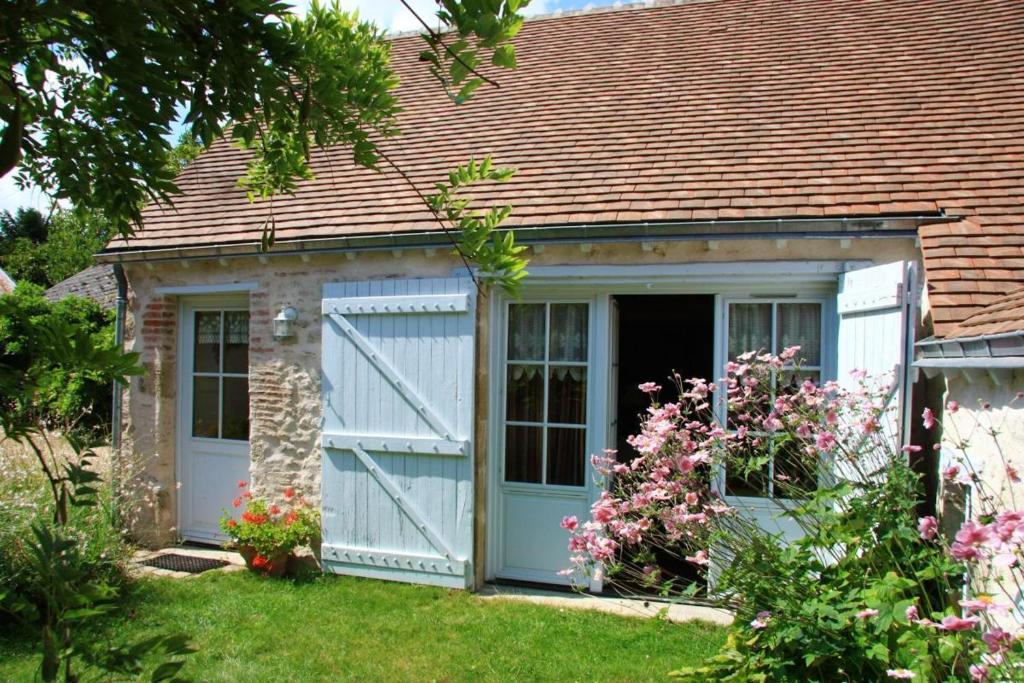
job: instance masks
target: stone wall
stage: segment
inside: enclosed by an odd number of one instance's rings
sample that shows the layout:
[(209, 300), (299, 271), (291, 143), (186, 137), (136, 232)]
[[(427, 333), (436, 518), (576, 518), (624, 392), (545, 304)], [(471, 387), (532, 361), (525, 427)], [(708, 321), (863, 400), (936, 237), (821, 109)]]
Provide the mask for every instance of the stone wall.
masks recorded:
[[(945, 402), (956, 401), (958, 406), (955, 412), (945, 409), (942, 414), (944, 445), (944, 465), (964, 457), (955, 444), (965, 443), (970, 466), (977, 474), (987, 495), (995, 497), (1002, 510), (1018, 510), (1024, 507), (1024, 484), (1011, 481), (1006, 466), (1014, 467), (1024, 479), (1024, 397), (1018, 398), (1019, 392), (1024, 391), (1024, 372), (1008, 370), (995, 371), (991, 375), (980, 369), (963, 373), (949, 371)], [(972, 500), (968, 501), (962, 486), (943, 482), (939, 501), (942, 514), (946, 518), (943, 532), (953, 534), (966, 516), (977, 516), (979, 508), (977, 487), (972, 487)], [(994, 575), (986, 589), (1004, 603), (1020, 600), (1021, 596), (1016, 588), (1006, 597), (1002, 596)], [(1005, 617), (1005, 626), (1017, 626), (1013, 617)], [(1005, 585), (1014, 586), (1011, 579)]]
[[(156, 294), (159, 287), (256, 283), (250, 295), (250, 424), (252, 461), (251, 482), (256, 492), (276, 497), (287, 486), (295, 486), (316, 501), (319, 491), (320, 368), (321, 294), (325, 282), (379, 278), (448, 276), (460, 264), (453, 257), (420, 250), (353, 254), (279, 255), (124, 265), (130, 286), (126, 336), (128, 349), (141, 352), (147, 375), (133, 379), (126, 394), (123, 459), (136, 464), (140, 475), (136, 480), (146, 492), (135, 529), (141, 541), (154, 545), (174, 540), (176, 521), (175, 441), (177, 393), (177, 297)], [(919, 256), (912, 240), (790, 240), (783, 242), (772, 240), (725, 240), (711, 245), (702, 241), (657, 243), (645, 249), (639, 244), (596, 244), (584, 251), (579, 245), (549, 246), (530, 255), (535, 265), (598, 264), (670, 264), (759, 260), (866, 260), (881, 263)], [(486, 343), (487, 297), (481, 297), (478, 309), (478, 360), (477, 497), (483, 501), (486, 466)], [(272, 338), (272, 319), (282, 306), (293, 306), (298, 312), (298, 334), (291, 340), (279, 341)], [(485, 535), (484, 510), (481, 504), (477, 511), (477, 566), (482, 572)]]

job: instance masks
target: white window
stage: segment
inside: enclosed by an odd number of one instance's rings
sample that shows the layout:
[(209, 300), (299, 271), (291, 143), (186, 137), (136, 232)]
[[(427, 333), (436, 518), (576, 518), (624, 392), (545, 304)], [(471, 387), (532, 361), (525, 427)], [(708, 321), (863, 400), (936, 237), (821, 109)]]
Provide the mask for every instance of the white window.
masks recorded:
[(201, 310), (194, 312), (192, 395), (192, 424), (191, 433), (193, 437), (246, 441), (249, 437), (249, 401), (248, 380), (249, 312), (245, 310)]
[[(788, 347), (800, 346), (796, 359), (799, 363), (799, 371), (793, 366), (785, 367), (773, 376), (772, 395), (798, 388), (806, 378), (820, 384), (825, 363), (825, 317), (823, 300), (781, 299), (730, 299), (725, 302), (725, 321), (727, 356), (730, 361), (747, 351), (769, 352), (776, 355)], [(802, 458), (785, 457), (785, 453), (781, 452), (766, 463), (761, 471), (745, 474), (741, 472), (725, 472), (724, 493), (729, 496), (748, 497), (766, 497), (787, 495), (777, 489), (778, 481), (788, 482), (787, 490), (811, 490), (817, 486), (816, 475), (792, 464)]]
[(586, 445), (589, 317), (589, 304), (565, 303), (509, 303), (505, 369), (504, 480), (508, 482), (582, 487), (586, 485)]

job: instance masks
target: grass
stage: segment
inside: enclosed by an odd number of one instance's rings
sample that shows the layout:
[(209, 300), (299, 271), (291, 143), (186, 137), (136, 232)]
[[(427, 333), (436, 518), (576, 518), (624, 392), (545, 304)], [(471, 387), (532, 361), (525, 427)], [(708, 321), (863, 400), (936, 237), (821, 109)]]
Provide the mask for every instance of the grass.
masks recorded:
[[(181, 675), (199, 681), (461, 681), (630, 681), (663, 680), (671, 669), (697, 664), (716, 651), (724, 638), (724, 629), (705, 623), (670, 624), (661, 620), (626, 618), (585, 610), (566, 610), (505, 600), (485, 600), (466, 592), (326, 575), (309, 581), (270, 581), (245, 572), (214, 572), (190, 580), (142, 579), (136, 583), (123, 611), (98, 623), (89, 638), (124, 643), (169, 630), (188, 633), (198, 648)], [(35, 633), (0, 632), (0, 681), (27, 681), (38, 675)]]

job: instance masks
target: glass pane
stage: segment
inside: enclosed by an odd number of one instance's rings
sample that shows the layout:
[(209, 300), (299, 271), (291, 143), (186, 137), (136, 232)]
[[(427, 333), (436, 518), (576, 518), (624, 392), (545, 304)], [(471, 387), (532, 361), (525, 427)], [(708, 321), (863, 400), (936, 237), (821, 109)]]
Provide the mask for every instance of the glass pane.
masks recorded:
[(543, 366), (529, 365), (508, 365), (507, 370), (507, 396), (506, 419), (510, 421), (518, 421), (539, 422), (543, 421), (544, 392), (544, 385)]
[(507, 426), (506, 431), (505, 456), (505, 480), (516, 482), (542, 483), (542, 440), (543, 428), (537, 427)]
[(588, 306), (584, 304), (551, 304), (549, 361), (572, 361), (585, 362), (587, 358), (588, 330)]
[(578, 366), (551, 366), (549, 372), (548, 421), (553, 423), (574, 424), (586, 424), (586, 368)]
[(816, 371), (805, 371), (797, 373), (792, 369), (788, 371), (784, 369), (779, 372), (777, 383), (777, 393), (789, 395), (800, 390), (805, 380), (810, 380), (816, 385), (820, 386), (820, 373)]
[(218, 372), (220, 367), (220, 344), (221, 312), (195, 312), (194, 360), (196, 372)]
[(803, 450), (801, 442), (788, 441), (775, 453), (774, 464), (774, 495), (781, 498), (803, 498), (816, 489), (817, 483), (819, 460), (816, 452), (812, 455)]
[(193, 403), (192, 436), (201, 437), (218, 438), (219, 377), (193, 377)]
[(249, 440), (249, 411), (248, 378), (240, 378), (224, 377), (222, 437), (226, 439)]
[(772, 304), (730, 304), (729, 311), (729, 323), (728, 338), (729, 358), (734, 359), (745, 352), (754, 351), (771, 351), (771, 344)]
[(821, 309), (820, 304), (812, 303), (787, 303), (778, 305), (779, 352), (788, 347), (798, 345), (802, 348), (796, 357), (803, 364), (814, 366), (820, 365)]
[(545, 304), (512, 304), (509, 311), (508, 360), (544, 360), (545, 328)]
[(248, 374), (249, 318), (249, 313), (245, 311), (231, 311), (225, 312), (224, 323), (225, 327), (224, 342), (224, 373)]
[(763, 448), (759, 447), (752, 451), (745, 458), (743, 452), (732, 454), (726, 468), (726, 494), (736, 496), (763, 497), (768, 493), (768, 479), (770, 468), (766, 461), (762, 468), (750, 471), (744, 465), (747, 457), (751, 458), (756, 455), (762, 460), (766, 460), (768, 455)]
[(585, 439), (585, 430), (568, 428), (548, 428), (547, 474), (547, 484), (578, 486), (584, 486)]

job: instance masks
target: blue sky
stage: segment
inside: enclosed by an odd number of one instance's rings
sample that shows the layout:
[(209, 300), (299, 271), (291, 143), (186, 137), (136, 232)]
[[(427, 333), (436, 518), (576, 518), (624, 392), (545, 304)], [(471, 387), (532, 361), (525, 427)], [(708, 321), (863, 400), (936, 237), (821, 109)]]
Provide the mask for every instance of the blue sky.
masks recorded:
[[(362, 17), (372, 21), (389, 31), (404, 31), (417, 29), (418, 25), (415, 18), (403, 6), (399, 0), (341, 0), (342, 7), (349, 9), (357, 9)], [(0, 180), (0, 210), (14, 210), (20, 207), (27, 206), (43, 209), (49, 205), (48, 198), (37, 190), (19, 190), (14, 181), (14, 174), (10, 173)], [(524, 12), (527, 16), (554, 12), (576, 10), (598, 6), (617, 4), (612, 0), (533, 0)], [(435, 4), (434, 0), (409, 0), (409, 3), (421, 17), (426, 18), (431, 15)], [(294, 0), (293, 3), (299, 12), (304, 12), (311, 0)]]

